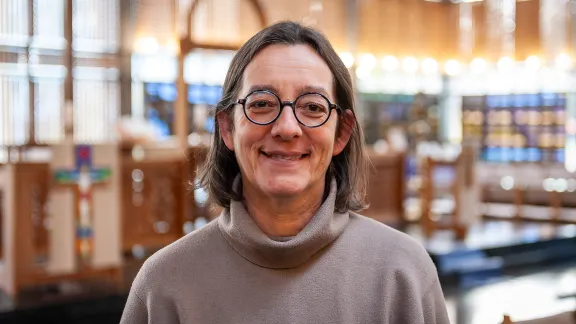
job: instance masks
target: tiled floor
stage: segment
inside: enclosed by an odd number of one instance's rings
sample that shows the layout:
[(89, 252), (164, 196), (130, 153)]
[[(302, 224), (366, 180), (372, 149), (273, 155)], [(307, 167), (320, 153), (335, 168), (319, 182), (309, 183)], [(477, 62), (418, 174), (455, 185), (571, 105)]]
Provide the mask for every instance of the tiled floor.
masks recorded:
[(524, 274), (520, 273), (515, 274), (484, 286), (464, 291), (459, 291), (452, 289), (446, 289), (445, 293), (450, 316), (453, 324), (492, 324), (501, 323), (504, 314), (510, 315), (514, 321), (532, 319), (549, 316), (568, 311), (576, 311), (576, 297), (559, 298), (564, 295), (576, 295), (576, 263), (556, 266), (546, 269), (524, 271)]

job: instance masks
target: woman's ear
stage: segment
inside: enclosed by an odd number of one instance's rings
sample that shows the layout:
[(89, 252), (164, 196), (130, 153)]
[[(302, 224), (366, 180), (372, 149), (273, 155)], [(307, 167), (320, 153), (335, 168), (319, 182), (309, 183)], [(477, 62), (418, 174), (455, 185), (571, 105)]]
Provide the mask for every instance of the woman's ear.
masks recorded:
[(356, 126), (356, 118), (354, 114), (350, 109), (346, 109), (344, 113), (339, 116), (340, 122), (334, 143), (333, 156), (340, 154), (344, 149), (348, 143), (350, 139), (354, 129)]
[(232, 118), (229, 113), (223, 111), (218, 113), (216, 117), (217, 119), (219, 130), (222, 138), (226, 146), (229, 150), (234, 151), (233, 130), (233, 125)]

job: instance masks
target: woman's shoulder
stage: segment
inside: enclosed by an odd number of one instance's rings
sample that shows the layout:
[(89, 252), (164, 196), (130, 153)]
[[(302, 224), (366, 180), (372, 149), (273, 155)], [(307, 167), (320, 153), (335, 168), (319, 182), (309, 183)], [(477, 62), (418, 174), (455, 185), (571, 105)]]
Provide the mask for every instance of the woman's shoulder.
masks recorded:
[(431, 259), (423, 244), (407, 234), (373, 219), (351, 212), (349, 225), (347, 229), (349, 239), (351, 244), (361, 251), (363, 255), (386, 267), (405, 268), (413, 268), (423, 270), (431, 276), (436, 275), (436, 268)]
[(394, 245), (405, 245), (409, 248), (421, 250), (423, 249), (422, 244), (416, 240), (416, 239), (405, 233), (388, 225), (373, 219), (354, 212), (350, 212), (350, 228), (356, 232), (361, 232), (363, 237), (368, 237), (375, 243)]
[(204, 270), (197, 268), (206, 262), (197, 262), (201, 259), (205, 261), (215, 254), (214, 250), (218, 248), (219, 244), (218, 239), (219, 237), (217, 221), (212, 221), (203, 227), (188, 234), (159, 250), (146, 259), (139, 271), (133, 283), (146, 283), (145, 286), (154, 285), (156, 282), (160, 285), (169, 285), (172, 280), (176, 284), (185, 277)]

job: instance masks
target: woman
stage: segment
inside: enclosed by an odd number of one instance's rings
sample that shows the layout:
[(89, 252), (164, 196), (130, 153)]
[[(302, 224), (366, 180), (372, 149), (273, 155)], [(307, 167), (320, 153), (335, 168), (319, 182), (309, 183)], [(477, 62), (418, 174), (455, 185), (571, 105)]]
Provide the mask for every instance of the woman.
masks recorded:
[(146, 261), (133, 283), (121, 324), (160, 323), (448, 323), (445, 306), (435, 267), (423, 248), (408, 236), (351, 211), (363, 209), (367, 162), (362, 133), (355, 119), (352, 83), (349, 73), (327, 40), (318, 32), (292, 22), (282, 22), (260, 31), (240, 49), (232, 61), (223, 89), (223, 97), (216, 109), (217, 123), (207, 165), (201, 174), (201, 182), (214, 200), (225, 208), (219, 218), (158, 252)]

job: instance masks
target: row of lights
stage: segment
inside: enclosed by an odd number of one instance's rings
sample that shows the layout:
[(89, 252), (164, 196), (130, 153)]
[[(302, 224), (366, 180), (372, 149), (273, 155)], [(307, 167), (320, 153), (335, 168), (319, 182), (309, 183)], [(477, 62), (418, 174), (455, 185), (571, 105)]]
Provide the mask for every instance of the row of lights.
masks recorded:
[[(417, 73), (419, 70), (425, 74), (435, 74), (439, 72), (440, 68), (440, 64), (435, 58), (425, 58), (420, 61), (417, 58), (410, 56), (400, 59), (391, 55), (380, 58), (380, 67), (386, 71), (396, 71), (400, 69), (408, 73)], [(339, 55), (343, 62), (348, 68), (352, 68), (357, 60), (356, 71), (360, 73), (370, 72), (378, 66), (378, 59), (372, 54), (360, 54), (357, 59), (349, 52), (344, 52)], [(457, 75), (462, 71), (463, 65), (460, 61), (452, 59), (444, 62), (443, 67), (443, 71), (449, 75)], [(555, 59), (554, 66), (559, 69), (566, 70), (572, 69), (573, 61), (571, 57), (565, 53), (561, 53)], [(469, 64), (469, 70), (473, 73), (477, 74), (482, 73), (488, 68), (489, 64), (485, 59), (479, 58), (475, 58)], [(542, 60), (537, 56), (529, 56), (523, 63), (526, 68), (535, 71), (539, 70), (543, 65)], [(503, 57), (496, 62), (497, 70), (508, 70), (517, 64), (522, 62), (517, 62), (509, 57)]]
[[(419, 70), (426, 74), (434, 74), (438, 72), (440, 68), (439, 62), (433, 58), (425, 58), (420, 62), (417, 58), (410, 56), (406, 57), (401, 60), (395, 56), (389, 55), (380, 59), (381, 67), (387, 71), (395, 71), (401, 68), (406, 72), (411, 73), (415, 73)], [(162, 49), (171, 53), (177, 53), (179, 50), (179, 43), (174, 39), (169, 39), (165, 44), (160, 44), (155, 37), (138, 37), (135, 42), (133, 50), (138, 53), (145, 54), (156, 54)], [(372, 54), (361, 54), (358, 58), (358, 62), (357, 67), (360, 72), (369, 72), (378, 66), (378, 59)], [(452, 59), (444, 62), (444, 72), (449, 75), (456, 75), (460, 73), (462, 69), (462, 64), (457, 60)], [(560, 69), (567, 70), (573, 67), (572, 57), (564, 53), (560, 53), (555, 60), (555, 66)], [(489, 65), (487, 61), (481, 58), (475, 58), (470, 63), (470, 71), (474, 73), (483, 73)], [(536, 71), (542, 67), (542, 60), (537, 56), (530, 56), (523, 62), (528, 69)], [(503, 57), (495, 63), (499, 70), (507, 70), (514, 66), (516, 62), (512, 59), (508, 57)], [(356, 60), (352, 54), (348, 52), (344, 52), (339, 55), (347, 68), (351, 68), (354, 64)]]
[(165, 52), (173, 54), (177, 54), (179, 51), (179, 44), (177, 40), (172, 38), (168, 39), (163, 43), (160, 43), (157, 38), (149, 36), (144, 36), (136, 38), (133, 45), (133, 50), (135, 53), (152, 55), (161, 52)]
[[(552, 178), (547, 178), (543, 180), (542, 185), (543, 189), (547, 192), (576, 192), (576, 179)], [(514, 188), (515, 184), (514, 178), (511, 176), (506, 176), (501, 178), (500, 185), (505, 190), (511, 190)]]

